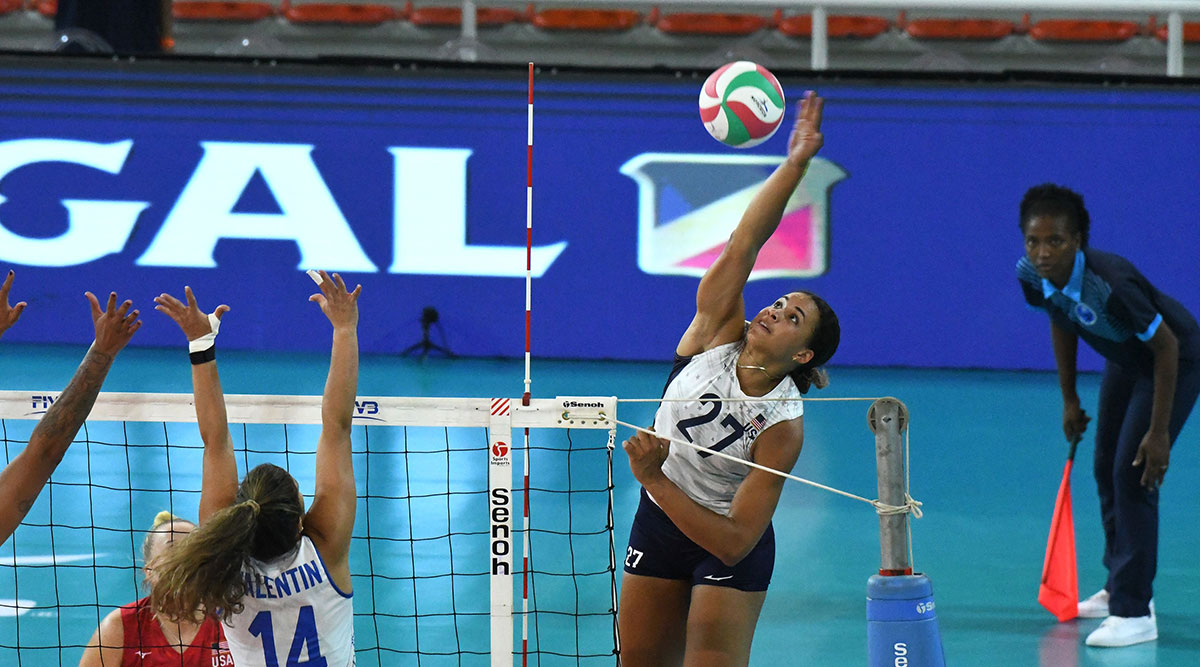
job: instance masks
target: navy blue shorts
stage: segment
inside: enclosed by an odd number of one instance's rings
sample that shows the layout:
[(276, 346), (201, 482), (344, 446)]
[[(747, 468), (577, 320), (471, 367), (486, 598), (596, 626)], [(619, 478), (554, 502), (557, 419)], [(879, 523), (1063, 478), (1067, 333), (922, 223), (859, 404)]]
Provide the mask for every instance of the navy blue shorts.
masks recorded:
[(659, 578), (691, 581), (692, 585), (705, 585), (729, 587), (748, 592), (767, 591), (772, 576), (775, 557), (775, 544), (773, 528), (769, 523), (761, 539), (747, 556), (733, 567), (728, 567), (681, 532), (661, 508), (652, 501), (642, 489), (640, 503), (631, 529), (624, 567), (626, 573)]

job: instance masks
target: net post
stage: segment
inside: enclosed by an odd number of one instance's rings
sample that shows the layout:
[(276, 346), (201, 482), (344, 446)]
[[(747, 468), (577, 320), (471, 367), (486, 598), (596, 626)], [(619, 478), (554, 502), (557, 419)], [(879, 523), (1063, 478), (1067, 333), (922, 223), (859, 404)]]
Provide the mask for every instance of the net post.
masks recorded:
[(867, 412), (867, 425), (875, 435), (875, 462), (879, 477), (879, 503), (907, 509), (900, 513), (880, 513), (879, 518), (879, 546), (882, 563), (878, 573), (867, 580), (867, 666), (872, 667), (895, 667), (901, 664), (928, 667), (947, 667), (933, 596), (933, 584), (925, 574), (913, 574), (908, 541), (908, 515), (909, 503), (904, 434), (908, 429), (908, 408), (899, 399), (888, 397), (876, 400)]
[[(906, 480), (903, 435), (908, 426), (908, 411), (904, 403), (895, 398), (886, 397), (877, 400), (869, 407), (867, 418), (869, 427), (875, 436), (879, 502), (894, 506), (906, 505)], [(908, 530), (908, 513), (880, 514), (881, 575), (912, 575), (912, 565), (909, 559)]]

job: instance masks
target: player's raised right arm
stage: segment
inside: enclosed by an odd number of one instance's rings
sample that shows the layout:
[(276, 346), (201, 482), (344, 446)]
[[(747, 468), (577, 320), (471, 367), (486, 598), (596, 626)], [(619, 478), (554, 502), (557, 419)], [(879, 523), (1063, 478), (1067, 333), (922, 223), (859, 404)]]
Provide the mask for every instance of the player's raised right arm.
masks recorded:
[[(238, 483), (236, 461), (228, 426), (226, 408), (214, 353), (207, 359), (193, 357), (192, 374), (194, 399), (199, 429), (204, 445), (201, 500), (199, 506), (199, 520), (201, 525), (214, 513), (235, 502)], [(166, 292), (155, 298), (156, 309), (172, 318), (180, 327), (190, 343), (216, 334), (222, 317), (230, 308), (221, 304), (210, 316), (200, 310), (190, 287), (185, 287), (186, 305)]]
[(317, 447), (314, 500), (305, 517), (305, 530), (316, 542), (334, 579), (344, 591), (350, 583), (348, 557), (357, 501), (351, 446), (351, 431), (359, 365), (359, 356), (357, 332), (358, 316), (357, 300), (361, 292), (361, 284), (350, 292), (339, 274), (331, 274), (321, 271), (320, 292), (309, 297), (320, 306), (333, 328), (330, 365), (322, 401), (322, 428)]
[(751, 201), (721, 254), (702, 278), (697, 293), (697, 313), (677, 346), (676, 353), (684, 356), (696, 354), (710, 348), (740, 339), (744, 327), (745, 311), (742, 293), (759, 252), (780, 224), (786, 205), (802, 178), (809, 162), (823, 144), (823, 136), (820, 131), (823, 105), (822, 99), (811, 90), (800, 104), (796, 121), (790, 137), (787, 159), (774, 171)]

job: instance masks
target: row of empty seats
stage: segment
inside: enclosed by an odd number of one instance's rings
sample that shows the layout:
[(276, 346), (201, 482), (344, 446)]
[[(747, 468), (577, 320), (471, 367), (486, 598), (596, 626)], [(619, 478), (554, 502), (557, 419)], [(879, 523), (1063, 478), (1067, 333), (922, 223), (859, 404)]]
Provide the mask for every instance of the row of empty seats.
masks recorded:
[[(780, 9), (771, 14), (678, 12), (656, 8), (642, 9), (536, 8), (531, 4), (523, 10), (507, 7), (478, 7), (476, 14), (477, 26), (484, 28), (524, 22), (544, 30), (610, 32), (630, 30), (639, 25), (650, 25), (663, 33), (689, 35), (743, 36), (770, 29), (792, 37), (811, 37), (812, 17), (806, 13), (785, 16)], [(1138, 36), (1154, 36), (1163, 41), (1167, 40), (1167, 25), (1152, 15), (1146, 21), (1053, 19), (1032, 20), (1029, 13), (1017, 21), (995, 18), (909, 18), (902, 10), (894, 21), (880, 16), (829, 15), (827, 25), (828, 37), (835, 39), (869, 39), (895, 29), (914, 38), (929, 40), (997, 40), (1013, 35), (1025, 35), (1036, 41), (1075, 42), (1122, 42)], [(415, 25), (429, 27), (458, 27), (462, 21), (460, 5), (424, 6), (342, 2), (294, 2), (283, 0), (281, 4), (256, 0), (174, 0), (172, 10), (176, 21), (252, 22), (278, 16), (294, 24), (376, 25), (391, 21), (407, 21)], [(32, 10), (51, 17), (57, 10), (56, 0), (0, 0), (0, 14)], [(1185, 22), (1183, 36), (1185, 42), (1200, 42), (1200, 22)]]

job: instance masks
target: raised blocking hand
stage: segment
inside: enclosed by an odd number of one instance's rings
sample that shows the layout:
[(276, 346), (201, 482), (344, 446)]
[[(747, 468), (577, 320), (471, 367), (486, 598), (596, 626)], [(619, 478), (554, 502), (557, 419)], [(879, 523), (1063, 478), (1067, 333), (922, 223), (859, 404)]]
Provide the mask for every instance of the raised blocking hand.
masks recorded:
[(179, 326), (189, 342), (200, 338), (211, 333), (215, 333), (221, 319), (230, 309), (229, 305), (220, 304), (210, 316), (216, 318), (216, 324), (211, 320), (209, 315), (201, 310), (190, 287), (185, 286), (185, 292), (186, 304), (164, 292), (154, 299), (156, 304), (155, 309), (169, 316)]
[(19, 302), (14, 306), (10, 306), (9, 301), (9, 294), (14, 278), (14, 272), (10, 270), (2, 285), (0, 285), (0, 336), (15, 324), (23, 311), (27, 306), (26, 301)]
[(127, 299), (118, 306), (116, 292), (111, 292), (105, 307), (102, 311), (97, 297), (89, 291), (84, 294), (90, 304), (92, 317), (95, 329), (95, 341), (92, 348), (114, 357), (129, 342), (133, 334), (142, 326), (142, 321), (138, 319), (139, 311), (131, 308), (133, 303)]

